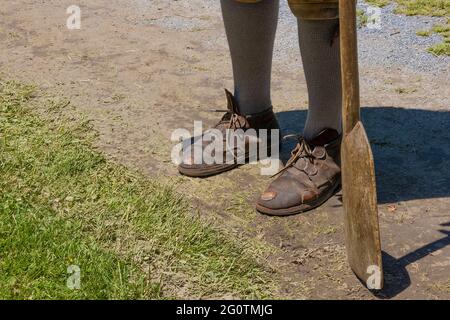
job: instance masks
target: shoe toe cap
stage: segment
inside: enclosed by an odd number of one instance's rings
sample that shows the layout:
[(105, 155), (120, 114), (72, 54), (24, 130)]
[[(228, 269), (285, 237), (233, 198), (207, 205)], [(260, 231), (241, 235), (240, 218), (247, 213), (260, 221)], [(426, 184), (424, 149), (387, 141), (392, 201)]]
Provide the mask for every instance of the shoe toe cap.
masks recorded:
[(280, 209), (288, 208), (299, 204), (301, 199), (298, 194), (288, 191), (279, 192), (272, 190), (267, 190), (261, 195), (259, 199), (258, 204), (264, 207), (275, 210)]
[(269, 201), (273, 200), (277, 197), (277, 193), (274, 191), (264, 191), (260, 197), (260, 200), (265, 201)]
[(298, 186), (298, 181), (289, 177), (281, 177), (273, 182), (266, 191), (262, 193), (257, 204), (264, 207), (275, 210), (291, 208), (307, 203), (315, 199), (316, 193), (303, 186)]

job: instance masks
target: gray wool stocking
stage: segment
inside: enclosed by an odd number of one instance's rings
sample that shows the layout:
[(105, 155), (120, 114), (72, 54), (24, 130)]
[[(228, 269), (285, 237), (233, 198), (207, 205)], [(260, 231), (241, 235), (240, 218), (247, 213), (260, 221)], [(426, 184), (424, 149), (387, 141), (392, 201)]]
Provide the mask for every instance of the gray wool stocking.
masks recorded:
[(332, 43), (333, 37), (337, 29), (338, 24), (338, 20), (323, 20), (315, 21), (298, 19), (299, 39), (304, 70), (308, 89), (309, 103), (309, 109), (304, 131), (304, 135), (306, 139), (311, 139), (321, 131), (326, 128), (334, 129), (341, 133), (342, 105), (342, 99), (339, 40), (336, 37)]
[(235, 88), (234, 89), (234, 94), (241, 111), (244, 115), (259, 113), (271, 107), (271, 75), (273, 51), (275, 35), (277, 27), (279, 7), (279, 0), (264, 0), (258, 3), (251, 4), (241, 3), (234, 0), (221, 0), (222, 13), (231, 55)]

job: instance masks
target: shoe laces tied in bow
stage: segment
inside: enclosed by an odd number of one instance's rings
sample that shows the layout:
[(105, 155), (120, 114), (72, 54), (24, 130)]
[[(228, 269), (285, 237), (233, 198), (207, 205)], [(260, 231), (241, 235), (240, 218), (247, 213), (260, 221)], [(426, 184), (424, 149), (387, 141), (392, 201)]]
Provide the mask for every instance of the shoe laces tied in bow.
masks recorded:
[(284, 172), (294, 165), (300, 158), (308, 159), (311, 163), (315, 160), (315, 156), (311, 147), (307, 141), (303, 136), (295, 134), (291, 134), (293, 135), (288, 135), (283, 137), (283, 141), (291, 138), (295, 138), (299, 141), (297, 145), (291, 153), (291, 157), (283, 168), (271, 177), (277, 176)]

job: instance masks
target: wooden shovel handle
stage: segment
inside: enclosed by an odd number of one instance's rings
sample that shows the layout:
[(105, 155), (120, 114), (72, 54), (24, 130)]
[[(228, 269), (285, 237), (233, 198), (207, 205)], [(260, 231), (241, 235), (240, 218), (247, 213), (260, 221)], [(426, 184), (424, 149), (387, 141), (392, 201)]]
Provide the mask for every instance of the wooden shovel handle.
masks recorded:
[(359, 81), (358, 58), (357, 35), (357, 23), (356, 0), (339, 0), (340, 20), (340, 30), (341, 64), (342, 79), (343, 101), (343, 126), (344, 136), (351, 132), (351, 131), (360, 119), (360, 102)]

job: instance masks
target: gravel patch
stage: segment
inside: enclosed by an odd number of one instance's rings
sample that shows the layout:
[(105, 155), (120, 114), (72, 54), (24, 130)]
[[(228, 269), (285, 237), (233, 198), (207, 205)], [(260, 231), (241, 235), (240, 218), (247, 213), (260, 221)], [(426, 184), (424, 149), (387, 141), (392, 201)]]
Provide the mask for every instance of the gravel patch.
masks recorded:
[[(416, 32), (420, 30), (428, 30), (436, 24), (445, 22), (446, 18), (398, 15), (393, 13), (396, 4), (391, 4), (381, 9), (381, 21), (380, 28), (363, 27), (359, 31), (360, 61), (363, 66), (376, 67), (382, 67), (390, 69), (408, 69), (412, 71), (449, 75), (450, 65), (450, 56), (436, 56), (427, 52), (427, 48), (442, 41), (442, 37), (436, 34), (426, 37), (417, 36)], [(202, 1), (200, 6), (202, 13), (191, 6), (199, 6), (198, 1), (189, 1), (177, 1), (176, 5), (182, 6), (190, 12), (189, 17), (166, 16), (147, 18), (147, 23), (182, 32), (185, 31), (190, 32), (203, 29), (218, 27), (217, 19), (204, 19), (205, 14), (220, 13), (220, 1)], [(287, 61), (299, 61), (296, 18), (292, 15), (286, 1), (281, 0), (280, 19), (274, 56), (275, 64)], [(207, 48), (225, 44), (225, 35), (218, 39), (205, 40)], [(151, 0), (134, 0), (141, 8), (152, 4)], [(359, 7), (367, 12), (368, 8), (364, 1), (360, 1)], [(198, 14), (199, 18), (191, 18)]]
[[(360, 61), (362, 65), (373, 66), (377, 66), (389, 68), (406, 68), (410, 70), (430, 73), (435, 74), (448, 74), (450, 69), (450, 58), (447, 56), (441, 56), (437, 57), (427, 52), (427, 48), (442, 41), (442, 37), (435, 34), (428, 37), (417, 36), (416, 32), (420, 30), (427, 30), (431, 28), (436, 24), (445, 22), (446, 18), (442, 18), (419, 16), (409, 16), (394, 14), (395, 5), (389, 5), (381, 9), (381, 21), (379, 29), (364, 27), (359, 30), (359, 47)], [(280, 21), (275, 58), (283, 59), (291, 55), (286, 49), (298, 49), (297, 37), (296, 20), (292, 15), (289, 9), (286, 1), (281, 1)], [(369, 13), (367, 5), (360, 1), (359, 7)]]
[[(440, 18), (420, 16), (411, 16), (399, 15), (392, 13), (396, 5), (390, 5), (381, 9), (381, 29), (373, 29), (365, 27), (360, 30), (360, 54), (362, 63), (373, 65), (380, 65), (386, 67), (394, 67), (399, 66), (413, 70), (417, 70), (436, 74), (449, 72), (450, 57), (446, 56), (441, 56), (437, 57), (432, 54), (427, 52), (427, 48), (442, 41), (441, 35), (433, 35), (429, 37), (418, 36), (416, 32), (420, 30), (427, 30), (432, 28), (436, 24), (441, 23), (445, 23), (446, 19)], [(361, 6), (363, 9), (367, 6)]]

